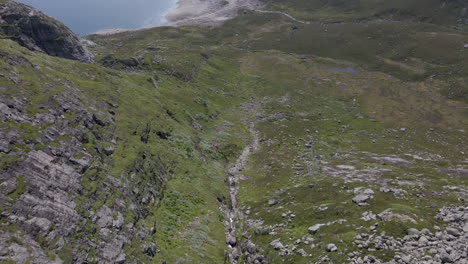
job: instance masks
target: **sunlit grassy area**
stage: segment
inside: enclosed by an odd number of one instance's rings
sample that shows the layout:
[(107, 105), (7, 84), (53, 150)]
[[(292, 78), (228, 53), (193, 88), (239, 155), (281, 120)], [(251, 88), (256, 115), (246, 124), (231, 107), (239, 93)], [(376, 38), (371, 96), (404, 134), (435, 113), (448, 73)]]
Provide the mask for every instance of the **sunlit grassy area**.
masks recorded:
[[(246, 10), (220, 28), (180, 27), (161, 27), (104, 36), (94, 35), (86, 37), (97, 45), (90, 47), (95, 63), (85, 64), (32, 52), (9, 40), (0, 39), (0, 96), (7, 98), (26, 98), (27, 116), (32, 119), (54, 107), (61, 107), (56, 95), (74, 99), (87, 113), (68, 112), (63, 117), (69, 127), (77, 127), (83, 114), (112, 119), (112, 125), (88, 127), (83, 131), (83, 152), (74, 158), (79, 159), (89, 154), (94, 160), (80, 176), (80, 191), (70, 190), (80, 218), (78, 231), (67, 238), (66, 246), (57, 247), (58, 239), (51, 241), (39, 236), (35, 239), (52, 260), (57, 255), (66, 263), (73, 263), (73, 252), (89, 250), (87, 263), (96, 263), (97, 245), (106, 238), (92, 219), (94, 213), (105, 206), (115, 209), (114, 221), (121, 216), (124, 220), (121, 232), (129, 236), (123, 248), (128, 259), (138, 263), (224, 263), (226, 246), (222, 212), (217, 207), (228, 199), (227, 170), (253, 138), (247, 127), (252, 122), (260, 136), (260, 149), (250, 156), (240, 184), (238, 199), (244, 218), (240, 219), (239, 242), (243, 232), (262, 248), (269, 263), (310, 263), (328, 255), (333, 263), (346, 263), (347, 254), (358, 249), (353, 242), (356, 234), (371, 231), (373, 225), (378, 222), (377, 231), (401, 238), (409, 227), (434, 229), (440, 222), (433, 217), (444, 206), (464, 204), (467, 175), (447, 172), (466, 167), (468, 78), (468, 38), (462, 1), (451, 1), (442, 7), (440, 1), (334, 1), (272, 0), (265, 3), (265, 9), (283, 11), (312, 23), (299, 24), (280, 14), (267, 14)], [(69, 142), (72, 136), (64, 135), (47, 144), (34, 142), (47, 128), (48, 124), (3, 122), (0, 131), (18, 131), (22, 140), (32, 144), (11, 144), (12, 152), (24, 154)], [(269, 244), (276, 239), (312, 255), (306, 257), (296, 254), (281, 256)], [(379, 213), (388, 210), (408, 218), (385, 221), (361, 219), (365, 212)], [(294, 242), (308, 235), (308, 227), (334, 221), (312, 236), (316, 248)], [(359, 189), (373, 189), (374, 194), (365, 207), (351, 201)], [(0, 153), (0, 172), (6, 171), (22, 157)], [(27, 192), (27, 178), (17, 178), (17, 189), (8, 196), (13, 200)], [(21, 229), (0, 218), (2, 232), (25, 234)], [(382, 260), (391, 260), (395, 252), (384, 250), (372, 253)], [(141, 251), (141, 244), (156, 244), (154, 255)], [(339, 248), (339, 253), (327, 253), (324, 247), (332, 242)], [(381, 191), (382, 187), (401, 190), (402, 195)], [(253, 101), (260, 109), (246, 109)], [(252, 220), (260, 222), (261, 226), (248, 226)], [(12, 55), (20, 64), (8, 62)], [(89, 244), (77, 244), (85, 239)]]

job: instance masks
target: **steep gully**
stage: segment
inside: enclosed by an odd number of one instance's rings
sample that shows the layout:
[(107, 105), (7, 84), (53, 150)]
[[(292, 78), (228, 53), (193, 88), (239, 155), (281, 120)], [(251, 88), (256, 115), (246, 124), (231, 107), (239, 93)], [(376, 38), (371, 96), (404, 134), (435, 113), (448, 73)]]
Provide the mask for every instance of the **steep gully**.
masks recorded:
[(241, 241), (238, 241), (238, 235), (243, 232), (238, 232), (239, 224), (239, 220), (243, 218), (242, 213), (239, 209), (238, 206), (237, 194), (239, 189), (239, 181), (242, 175), (242, 171), (246, 168), (249, 156), (259, 148), (260, 137), (258, 133), (255, 129), (255, 123), (251, 122), (248, 127), (248, 129), (253, 139), (252, 139), (251, 143), (244, 147), (241, 154), (238, 158), (235, 163), (227, 172), (227, 182), (229, 194), (229, 200), (225, 203), (220, 203), (220, 209), (225, 217), (224, 226), (226, 238), (227, 249), (225, 253), (225, 262), (233, 264), (239, 263), (239, 259), (242, 255), (245, 263), (249, 263), (255, 259), (263, 259), (263, 256), (258, 254), (261, 250), (254, 245), (247, 237), (243, 236), (241, 246)]

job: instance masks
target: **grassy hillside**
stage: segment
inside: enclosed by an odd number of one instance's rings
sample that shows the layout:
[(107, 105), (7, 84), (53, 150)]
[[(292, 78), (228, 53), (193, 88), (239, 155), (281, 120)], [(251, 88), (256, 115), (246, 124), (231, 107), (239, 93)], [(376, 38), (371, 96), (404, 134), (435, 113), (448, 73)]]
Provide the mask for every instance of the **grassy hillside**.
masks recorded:
[(458, 25), (462, 27), (466, 26), (467, 22), (468, 14), (466, 10), (467, 6), (467, 2), (460, 0), (451, 1), (439, 0), (400, 0), (390, 1), (368, 0), (313, 0), (309, 1), (295, 0), (291, 1), (277, 0), (267, 0), (266, 3), (269, 8), (280, 10), (287, 10), (301, 18), (327, 22), (360, 21), (378, 20), (376, 19), (422, 22), (452, 26)]
[[(253, 138), (248, 126), (252, 123), (260, 138), (259, 149), (251, 155), (239, 181), (238, 206), (241, 210), (237, 242), (249, 241), (255, 243), (268, 263), (319, 263), (326, 257), (330, 263), (349, 263), (354, 256), (372, 255), (383, 261), (391, 261), (398, 250), (378, 247), (370, 240), (367, 248), (358, 247), (356, 236), (364, 233), (403, 238), (408, 228), (428, 229), (435, 234), (437, 225), (444, 231), (448, 224), (435, 217), (442, 208), (466, 205), (468, 197), (467, 181), (468, 77), (468, 39), (464, 1), (334, 1), (270, 0), (264, 8), (268, 10), (280, 10), (312, 23), (301, 24), (283, 15), (246, 11), (220, 28), (164, 27), (105, 36), (88, 36), (96, 45), (90, 48), (95, 64), (86, 64), (31, 52), (10, 40), (0, 40), (0, 85), (3, 114), (0, 129), (3, 138), (15, 134), (0, 150), (0, 237), (8, 250), (19, 246), (32, 252), (21, 259), (18, 253), (0, 256), (1, 263), (28, 263), (37, 259), (68, 263), (124, 263), (153, 263), (227, 263), (224, 217), (219, 208), (230, 203), (226, 180), (229, 169)], [(24, 205), (34, 196), (49, 202), (46, 190), (69, 197), (74, 216), (73, 229), (67, 231), (59, 217), (45, 229), (31, 228), (29, 223), (36, 218), (51, 218)], [(68, 180), (70, 187), (51, 187), (61, 176), (50, 176), (68, 166), (77, 173)], [(39, 168), (31, 160), (43, 152), (54, 160)], [(353, 198), (368, 189), (373, 191), (365, 204), (357, 205)], [(454, 254), (463, 246), (462, 237), (451, 240)], [(325, 224), (313, 235), (308, 228), (317, 224)], [(243, 251), (238, 263), (248, 263), (248, 254)], [(412, 251), (401, 251), (417, 260), (423, 258)], [(327, 246), (333, 242), (338, 252), (327, 252)], [(271, 244), (274, 240), (282, 242), (283, 248), (275, 248)]]
[[(6, 98), (28, 98), (26, 116), (33, 118), (57, 104), (54, 98), (58, 95), (77, 97), (88, 113), (112, 112), (115, 126), (84, 130), (82, 140), (86, 153), (77, 154), (77, 158), (90, 154), (94, 158), (80, 180), (81, 188), (78, 193), (73, 193), (78, 213), (85, 218), (105, 205), (124, 217), (125, 222), (145, 231), (157, 227), (157, 232), (143, 238), (137, 238), (124, 247), (127, 256), (147, 262), (149, 257), (142, 254), (140, 247), (144, 240), (149, 243), (158, 242), (158, 251), (166, 248), (177, 249), (177, 254), (165, 253), (157, 258), (173, 259), (178, 258), (191, 262), (202, 259), (215, 263), (223, 258), (224, 235), (216, 198), (225, 196), (223, 167), (244, 144), (243, 128), (235, 117), (236, 105), (249, 95), (246, 88), (256, 81), (237, 73), (230, 61), (207, 57), (198, 67), (196, 77), (189, 83), (180, 78), (161, 73), (132, 70), (118, 71), (32, 53), (9, 41), (1, 40), (2, 58), (19, 58), (26, 63), (18, 64), (3, 60), (2, 96)], [(65, 135), (48, 142), (37, 142), (36, 138), (42, 134), (49, 124), (32, 124), (20, 122), (2, 122), (2, 131), (17, 131), (22, 137), (9, 146), (13, 150), (8, 154), (2, 153), (2, 167), (4, 180), (10, 179), (8, 172), (14, 165), (9, 162), (10, 157), (20, 157), (34, 151), (47, 150), (51, 144), (61, 145), (73, 139)], [(66, 247), (56, 253), (65, 261), (72, 261), (72, 250), (80, 250), (79, 241), (86, 240), (97, 244), (102, 238), (91, 219), (82, 222)], [(78, 125), (78, 113), (71, 112), (63, 117), (71, 127)], [(39, 242), (43, 247), (55, 251), (57, 240)], [(109, 156), (103, 154), (105, 149), (113, 144), (115, 151)], [(230, 76), (219, 80), (220, 72), (233, 72)], [(91, 250), (86, 257), (90, 262), (96, 257)], [(141, 204), (139, 199), (149, 196), (151, 201)], [(5, 230), (16, 230), (10, 225), (4, 225)], [(131, 208), (136, 201), (138, 205), (138, 212)], [(27, 193), (31, 186), (26, 182), (26, 190), (20, 194)], [(109, 111), (109, 103), (117, 107)], [(12, 201), (22, 198), (15, 195)]]

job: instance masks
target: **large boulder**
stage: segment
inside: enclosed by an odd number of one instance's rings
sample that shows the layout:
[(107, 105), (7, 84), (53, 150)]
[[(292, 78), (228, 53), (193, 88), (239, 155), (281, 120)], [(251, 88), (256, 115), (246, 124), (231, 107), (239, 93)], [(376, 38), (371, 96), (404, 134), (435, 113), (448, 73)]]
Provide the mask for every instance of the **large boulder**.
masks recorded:
[(52, 56), (82, 61), (87, 63), (91, 62), (91, 55), (84, 45), (80, 37), (74, 33), (62, 23), (29, 6), (9, 0), (2, 0), (0, 3), (0, 38), (8, 38), (33, 51), (42, 52)]

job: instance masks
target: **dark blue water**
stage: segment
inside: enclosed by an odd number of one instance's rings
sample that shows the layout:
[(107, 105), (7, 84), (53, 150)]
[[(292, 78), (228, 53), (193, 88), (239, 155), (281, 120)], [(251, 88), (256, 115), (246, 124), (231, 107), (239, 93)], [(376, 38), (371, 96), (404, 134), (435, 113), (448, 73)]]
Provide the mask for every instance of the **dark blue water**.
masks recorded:
[(85, 35), (94, 33), (100, 30), (115, 28), (136, 29), (151, 25), (162, 24), (166, 22), (163, 14), (175, 6), (176, 0), (17, 0), (20, 2), (30, 5), (55, 18), (63, 22), (75, 32), (81, 35)]

